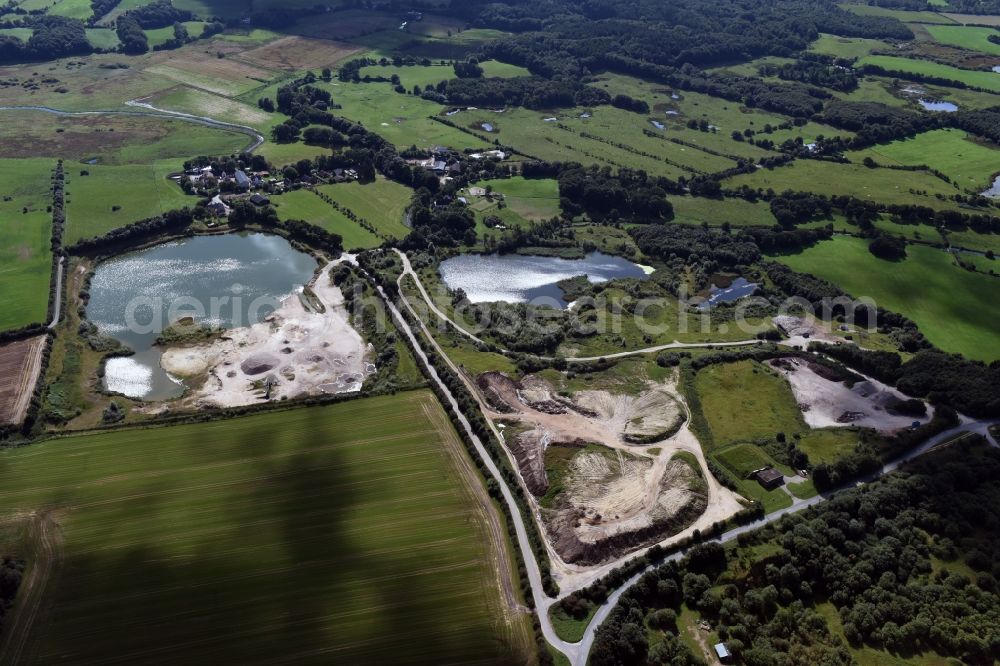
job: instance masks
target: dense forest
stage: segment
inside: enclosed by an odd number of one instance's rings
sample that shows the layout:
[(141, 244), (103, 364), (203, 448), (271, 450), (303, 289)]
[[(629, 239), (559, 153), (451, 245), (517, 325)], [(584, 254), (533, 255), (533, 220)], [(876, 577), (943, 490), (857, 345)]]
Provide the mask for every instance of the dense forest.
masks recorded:
[(679, 619), (695, 610), (740, 662), (752, 666), (804, 663), (833, 665), (856, 663), (851, 649), (866, 646), (907, 658), (925, 654), (953, 657), (969, 664), (993, 664), (1000, 656), (1000, 600), (997, 583), (1000, 567), (993, 555), (1000, 546), (1000, 453), (979, 440), (951, 446), (874, 483), (841, 493), (811, 510), (783, 518), (780, 522), (740, 536), (735, 550), (712, 542), (695, 548), (681, 563), (669, 562), (647, 573), (626, 594), (597, 633), (590, 661), (595, 666), (641, 664), (702, 664), (702, 655), (693, 655), (679, 634), (700, 629)]

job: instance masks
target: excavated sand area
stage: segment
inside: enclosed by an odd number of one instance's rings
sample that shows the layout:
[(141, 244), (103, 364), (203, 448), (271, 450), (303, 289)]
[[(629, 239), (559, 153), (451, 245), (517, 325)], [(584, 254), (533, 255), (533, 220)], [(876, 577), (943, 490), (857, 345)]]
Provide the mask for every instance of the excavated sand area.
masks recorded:
[(708, 503), (707, 489), (697, 472), (686, 463), (672, 458), (673, 452), (664, 452), (654, 459), (629, 455), (618, 449), (599, 451), (588, 449), (580, 452), (570, 461), (564, 480), (565, 490), (555, 501), (557, 506), (541, 511), (556, 551), (565, 562), (586, 565), (597, 564), (622, 555), (632, 548), (654, 543), (685, 528), (704, 512)]
[(593, 543), (619, 533), (633, 531), (651, 526), (656, 521), (672, 517), (698, 496), (704, 499), (704, 493), (694, 492), (689, 487), (697, 485), (696, 473), (686, 464), (677, 460), (648, 460), (624, 455), (617, 450), (617, 461), (599, 453), (587, 451), (577, 456), (571, 464), (567, 486), (567, 501), (584, 514), (574, 532), (581, 541)]
[(606, 391), (584, 391), (574, 394), (573, 403), (584, 410), (591, 412), (607, 422), (609, 426), (620, 430), (625, 441), (632, 443), (644, 443), (665, 438), (679, 427), (684, 417), (680, 405), (665, 388), (656, 386), (636, 397), (620, 394), (612, 394)]
[(231, 407), (309, 394), (350, 392), (360, 390), (363, 380), (375, 368), (365, 360), (369, 350), (359, 334), (351, 327), (341, 291), (329, 281), (330, 264), (321, 271), (310, 286), (323, 308), (307, 307), (299, 294), (292, 294), (265, 320), (251, 326), (228, 330), (222, 338), (206, 343), (166, 349), (160, 363), (167, 372), (200, 386), (183, 400), (197, 406)]
[(833, 381), (822, 376), (813, 369), (808, 361), (797, 357), (784, 357), (768, 362), (770, 366), (778, 371), (788, 380), (806, 422), (812, 428), (856, 426), (874, 429), (882, 433), (889, 434), (911, 426), (915, 420), (925, 424), (933, 415), (933, 408), (929, 406), (926, 416), (916, 417), (892, 413), (887, 407), (897, 400), (906, 400), (906, 396), (893, 388), (872, 379), (856, 383), (852, 388), (841, 382)]
[[(572, 400), (557, 395), (547, 381), (531, 375), (518, 382), (498, 372), (487, 372), (475, 378), (491, 418), (519, 423), (523, 427), (505, 441), (530, 492), (537, 498), (543, 497), (551, 486), (545, 470), (545, 449), (556, 444), (581, 449), (568, 463), (560, 482), (562, 487), (549, 508), (539, 507), (552, 548), (562, 561), (560, 574), (573, 576), (577, 567), (591, 567), (681, 532), (704, 527), (730, 516), (741, 508), (738, 498), (710, 477), (699, 443), (687, 427), (683, 405), (671, 392), (671, 384), (652, 384), (637, 397), (598, 390), (576, 392)], [(628, 434), (657, 433), (663, 437), (654, 444), (657, 450), (628, 443)], [(700, 475), (683, 461), (671, 459), (679, 451), (691, 452), (699, 461)], [(606, 447), (584, 449), (588, 443)]]

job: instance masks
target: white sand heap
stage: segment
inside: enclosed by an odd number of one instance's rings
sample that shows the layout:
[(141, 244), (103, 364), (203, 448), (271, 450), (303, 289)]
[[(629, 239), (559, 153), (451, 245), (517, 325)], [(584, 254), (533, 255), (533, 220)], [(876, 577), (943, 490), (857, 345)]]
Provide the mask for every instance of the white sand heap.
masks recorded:
[(298, 294), (292, 294), (283, 301), (277, 310), (260, 323), (227, 331), (224, 338), (192, 346), (168, 348), (163, 354), (160, 365), (170, 374), (189, 380), (204, 380), (188, 399), (199, 405), (227, 407), (250, 404), (267, 399), (274, 400), (310, 394), (358, 391), (366, 375), (374, 372), (374, 365), (366, 361), (367, 347), (359, 334), (350, 326), (342, 292), (329, 281), (330, 264), (321, 271), (310, 287), (325, 309), (322, 313), (306, 307)]

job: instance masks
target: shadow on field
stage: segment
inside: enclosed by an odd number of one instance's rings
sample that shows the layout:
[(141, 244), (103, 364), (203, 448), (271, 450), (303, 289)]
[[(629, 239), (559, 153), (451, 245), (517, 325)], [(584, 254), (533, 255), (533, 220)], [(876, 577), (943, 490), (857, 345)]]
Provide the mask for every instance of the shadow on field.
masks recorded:
[[(36, 635), (37, 660), (102, 663), (285, 663), (289, 662), (433, 664), (502, 662), (500, 647), (462, 621), (464, 604), (480, 603), (473, 589), (455, 599), (433, 569), (437, 562), (423, 563), (407, 550), (440, 537), (418, 534), (404, 547), (384, 547), (389, 541), (365, 529), (365, 503), (380, 501), (380, 473), (335, 445), (359, 434), (347, 435), (326, 408), (302, 409), (295, 418), (232, 422), (237, 443), (198, 438), (175, 459), (159, 459), (152, 450), (150, 465), (126, 479), (108, 476), (109, 485), (68, 483), (53, 491), (47, 506), (73, 507), (62, 513), (66, 558), (56, 588), (45, 592), (53, 611)], [(407, 576), (425, 566), (431, 571)]]

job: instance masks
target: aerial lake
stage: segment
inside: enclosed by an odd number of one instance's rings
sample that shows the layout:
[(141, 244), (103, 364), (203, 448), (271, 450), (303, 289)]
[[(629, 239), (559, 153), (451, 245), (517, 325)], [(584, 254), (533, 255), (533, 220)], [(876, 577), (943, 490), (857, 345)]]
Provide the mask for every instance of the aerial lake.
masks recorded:
[(463, 289), (471, 302), (534, 302), (564, 308), (568, 305), (557, 282), (584, 274), (592, 284), (619, 278), (645, 279), (648, 275), (642, 267), (625, 259), (594, 251), (582, 259), (516, 255), (462, 255), (448, 259), (440, 264), (440, 273), (446, 285), (452, 289)]
[(108, 359), (103, 384), (107, 390), (146, 400), (162, 400), (182, 395), (185, 385), (167, 374), (160, 366), (161, 351), (153, 345), (163, 328), (182, 317), (191, 316), (196, 322), (229, 328), (255, 324), (274, 311), (282, 298), (296, 291), (311, 279), (317, 264), (312, 257), (296, 250), (283, 238), (264, 234), (228, 234), (196, 237), (160, 245), (107, 260), (96, 267), (91, 283), (87, 317), (105, 335), (115, 338), (135, 351), (134, 356)]
[(1000, 175), (997, 176), (995, 176), (990, 187), (982, 192), (980, 195), (993, 198), (1000, 198)]
[(936, 100), (918, 99), (918, 102), (925, 110), (943, 112), (957, 112), (959, 107), (955, 104), (947, 101)]
[(717, 304), (732, 302), (753, 294), (756, 291), (758, 284), (747, 281), (744, 277), (738, 277), (723, 286), (715, 284), (711, 284), (709, 294), (705, 301), (698, 306), (704, 309)]

